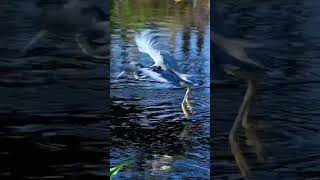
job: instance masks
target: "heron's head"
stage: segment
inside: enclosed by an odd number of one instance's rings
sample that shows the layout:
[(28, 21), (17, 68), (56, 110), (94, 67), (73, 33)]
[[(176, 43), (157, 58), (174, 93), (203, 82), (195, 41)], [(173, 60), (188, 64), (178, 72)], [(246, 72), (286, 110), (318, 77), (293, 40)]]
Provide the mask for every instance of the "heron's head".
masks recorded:
[(162, 70), (161, 66), (152, 66), (149, 68), (153, 71), (158, 72)]

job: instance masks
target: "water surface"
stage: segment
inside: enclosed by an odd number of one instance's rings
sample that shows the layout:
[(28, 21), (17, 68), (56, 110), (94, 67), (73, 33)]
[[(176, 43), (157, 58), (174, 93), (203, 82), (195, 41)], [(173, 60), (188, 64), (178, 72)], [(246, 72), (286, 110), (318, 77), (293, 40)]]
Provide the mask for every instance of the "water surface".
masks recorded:
[[(83, 55), (73, 39), (63, 40), (54, 38), (44, 39), (24, 55), (21, 50), (43, 26), (39, 20), (42, 10), (55, 8), (68, 1), (49, 1), (35, 0), (25, 1), (19, 0), (9, 1), (5, 0), (0, 2), (0, 72), (0, 175), (1, 179), (77, 179), (106, 178), (107, 139), (106, 134), (106, 102), (108, 98), (108, 91), (106, 87), (107, 75), (107, 63), (103, 60), (97, 60)], [(108, 1), (106, 4), (100, 4), (103, 10), (107, 10)]]
[[(210, 50), (209, 9), (209, 1), (183, 1), (177, 2), (169, 0), (162, 1), (152, 0), (118, 1), (114, 0), (112, 4), (111, 19), (111, 114), (111, 136), (112, 140), (110, 162), (112, 167), (127, 160), (132, 162), (116, 179), (209, 179), (210, 171), (210, 111), (210, 58), (209, 54)], [(156, 30), (160, 36), (159, 41), (161, 49), (169, 53), (176, 58), (183, 71), (194, 76), (196, 83), (192, 90), (190, 98), (194, 109), (190, 119), (186, 120), (181, 110), (180, 104), (185, 93), (185, 89), (149, 81), (136, 81), (133, 76), (129, 75), (121, 79), (115, 79), (121, 71), (124, 63), (130, 61), (137, 61), (146, 66), (152, 65), (153, 61), (146, 55), (139, 53), (134, 41), (134, 34), (145, 29)]]
[[(216, 11), (217, 20), (213, 27), (228, 36), (234, 38), (240, 38), (265, 45), (264, 47), (249, 51), (250, 57), (265, 64), (271, 71), (266, 75), (261, 77), (255, 104), (251, 117), (254, 126), (253, 131), (256, 136), (253, 140), (262, 144), (265, 161), (259, 162), (252, 147), (245, 144), (247, 138), (242, 130), (238, 132), (238, 138), (247, 158), (255, 179), (320, 179), (320, 152), (319, 133), (320, 125), (318, 120), (319, 114), (319, 74), (319, 58), (320, 54), (319, 47), (320, 34), (318, 30), (319, 24), (319, 2), (314, 0), (300, 1), (241, 1), (227, 0), (216, 4), (220, 12)], [(229, 149), (228, 134), (236, 115), (244, 94), (245, 85), (242, 81), (233, 83), (233, 86), (218, 86), (214, 92), (214, 105), (215, 133), (213, 137), (215, 146), (214, 153), (214, 178), (219, 179), (242, 179)]]

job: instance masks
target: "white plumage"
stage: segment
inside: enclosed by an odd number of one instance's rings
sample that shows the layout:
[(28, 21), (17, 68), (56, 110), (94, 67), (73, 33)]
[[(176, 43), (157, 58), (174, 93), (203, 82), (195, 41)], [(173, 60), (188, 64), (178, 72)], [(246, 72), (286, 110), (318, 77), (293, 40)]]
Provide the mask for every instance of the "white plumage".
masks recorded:
[(169, 72), (173, 75), (179, 77), (174, 79), (178, 79), (186, 82), (191, 84), (192, 82), (190, 79), (191, 75), (188, 75), (181, 72), (180, 68), (177, 63), (175, 58), (166, 53), (161, 52), (159, 49), (159, 45), (154, 35), (153, 35), (151, 30), (145, 30), (135, 36), (135, 40), (137, 45), (140, 52), (148, 54), (152, 59), (153, 59), (154, 63), (153, 67), (161, 67), (161, 70)]
[(135, 40), (138, 47), (139, 51), (148, 54), (153, 59), (155, 63), (154, 66), (159, 66), (164, 69), (165, 67), (163, 57), (158, 49), (158, 44), (155, 40), (154, 35), (153, 37), (150, 30), (145, 30), (147, 31), (143, 31), (135, 36)]

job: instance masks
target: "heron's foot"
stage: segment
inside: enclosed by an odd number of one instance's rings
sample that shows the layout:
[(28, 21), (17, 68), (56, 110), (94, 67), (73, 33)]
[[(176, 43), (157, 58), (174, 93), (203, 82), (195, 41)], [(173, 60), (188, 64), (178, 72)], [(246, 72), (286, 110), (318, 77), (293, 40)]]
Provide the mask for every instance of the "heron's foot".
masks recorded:
[(236, 162), (240, 170), (241, 174), (244, 178), (246, 178), (250, 177), (251, 174), (250, 169), (245, 158), (246, 157), (244, 157), (239, 145), (236, 141), (235, 134), (230, 134), (229, 138), (230, 148), (231, 146), (231, 151), (234, 156)]
[[(186, 97), (186, 100), (185, 100), (187, 108), (188, 108), (191, 113), (192, 113), (193, 109), (191, 104), (189, 100), (189, 92)], [(190, 90), (190, 91), (192, 90), (188, 87)]]
[(259, 139), (257, 135), (255, 127), (253, 125), (247, 124), (246, 128), (243, 129), (245, 129), (245, 133), (246, 139), (247, 137), (246, 143), (248, 146), (252, 146), (253, 150), (256, 155), (259, 162), (264, 162), (265, 158), (264, 157), (264, 152), (263, 147), (260, 140)]
[(185, 107), (185, 103), (183, 102), (181, 105), (182, 110), (184, 115), (186, 118), (187, 119), (189, 119), (189, 114), (186, 109)]
[(192, 107), (189, 101), (189, 99), (190, 87), (188, 86), (183, 100), (181, 104), (181, 107), (184, 114), (187, 119), (189, 119), (189, 113), (186, 109), (187, 107), (188, 109), (190, 112), (191, 113), (192, 111)]
[(247, 145), (252, 147), (253, 151), (256, 155), (258, 161), (260, 162), (264, 162), (265, 160), (263, 147), (261, 143), (259, 141), (255, 140), (247, 140), (246, 143)]
[[(250, 124), (247, 116), (248, 115), (245, 115), (241, 122), (242, 127), (246, 129), (250, 128)], [(245, 113), (247, 114), (247, 112)]]
[(192, 105), (191, 105), (189, 101), (186, 100), (186, 106), (189, 110), (191, 114), (193, 111)]

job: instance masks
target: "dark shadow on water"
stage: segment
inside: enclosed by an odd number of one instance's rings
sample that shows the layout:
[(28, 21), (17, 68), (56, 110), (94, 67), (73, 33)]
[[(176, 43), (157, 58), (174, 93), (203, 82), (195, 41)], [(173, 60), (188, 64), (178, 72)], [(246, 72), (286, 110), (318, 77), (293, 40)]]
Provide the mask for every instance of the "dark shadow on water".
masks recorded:
[[(55, 179), (106, 179), (108, 137), (107, 126), (106, 103), (109, 98), (109, 88), (107, 88), (108, 72), (108, 65), (105, 60), (98, 60), (84, 55), (76, 44), (73, 37), (68, 39), (55, 37), (46, 38), (24, 53), (23, 49), (44, 25), (38, 20), (42, 12), (59, 6), (67, 1), (52, 0), (48, 1), (37, 0), (25, 1), (0, 1), (0, 41), (0, 100), (0, 179), (44, 179), (48, 178)], [(104, 11), (108, 6), (108, 2), (103, 0), (103, 4), (99, 4)], [(67, 30), (62, 27), (54, 27), (62, 31)]]
[[(317, 8), (320, 4), (314, 0), (302, 1), (270, 1), (266, 2), (246, 1), (230, 1), (217, 1), (218, 7), (222, 8), (214, 12), (216, 16), (212, 24), (212, 29), (228, 37), (241, 39), (264, 45), (260, 48), (248, 50), (250, 58), (263, 63), (269, 70), (268, 74), (259, 80), (259, 86), (253, 111), (251, 115), (253, 129), (256, 133), (252, 134), (253, 131), (238, 131), (238, 138), (242, 145), (244, 153), (256, 179), (319, 179), (319, 167), (316, 163), (319, 159), (319, 143), (316, 142), (319, 137), (315, 130), (320, 126), (317, 122), (318, 107), (319, 69), (317, 44), (320, 36), (315, 30), (318, 26), (316, 22), (319, 18)], [(214, 138), (214, 144), (219, 144), (213, 156), (215, 161), (213, 168), (217, 170), (214, 177), (219, 178), (240, 179), (240, 174), (229, 148), (227, 135), (237, 114), (238, 109), (242, 99), (245, 86), (243, 82), (239, 81), (240, 86), (234, 87), (225, 85), (217, 89), (213, 95), (215, 113), (213, 116), (215, 120), (216, 134)], [(251, 136), (262, 144), (265, 161), (259, 162), (252, 146), (246, 147), (246, 142)], [(214, 58), (221, 59), (227, 57), (217, 54)]]

